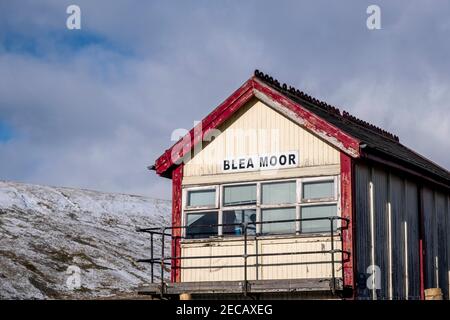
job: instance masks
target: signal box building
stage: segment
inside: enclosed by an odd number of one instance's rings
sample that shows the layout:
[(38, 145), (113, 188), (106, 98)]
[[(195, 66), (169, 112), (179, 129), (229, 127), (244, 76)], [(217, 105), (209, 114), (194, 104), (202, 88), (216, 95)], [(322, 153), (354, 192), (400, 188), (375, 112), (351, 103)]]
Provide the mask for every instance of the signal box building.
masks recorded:
[(337, 297), (363, 299), (423, 299), (426, 288), (441, 288), (444, 298), (449, 298), (450, 220), (450, 175), (448, 171), (403, 145), (396, 136), (312, 97), (256, 70), (254, 75), (248, 80), (186, 135), (160, 156), (152, 167), (159, 176), (172, 179), (173, 191), (172, 225), (161, 230), (147, 229), (155, 237), (162, 236), (162, 254), (152, 253), (152, 269), (161, 270), (162, 277), (146, 289), (148, 293), (176, 296), (183, 293), (196, 297), (319, 298)]

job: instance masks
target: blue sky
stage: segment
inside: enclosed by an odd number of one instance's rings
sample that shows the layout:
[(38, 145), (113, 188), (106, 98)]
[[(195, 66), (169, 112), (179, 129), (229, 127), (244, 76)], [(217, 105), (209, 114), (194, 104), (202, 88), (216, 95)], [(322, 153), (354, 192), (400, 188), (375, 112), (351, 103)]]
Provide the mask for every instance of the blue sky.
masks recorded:
[[(0, 1), (0, 164), (0, 179), (140, 194), (170, 199), (170, 181), (145, 170), (171, 144), (170, 135), (175, 128), (188, 128), (206, 115), (251, 75), (254, 69), (260, 69), (317, 97), (397, 134), (403, 143), (445, 167), (450, 169), (450, 72), (450, 3), (442, 1), (430, 5), (423, 1), (278, 1), (205, 1), (150, 1), (88, 0), (78, 1), (42, 0)], [(381, 7), (382, 30), (369, 31), (366, 27), (366, 7), (374, 3)], [(66, 7), (71, 4), (79, 4), (82, 14), (82, 30), (66, 29)]]
[(3, 122), (0, 119), (0, 143), (4, 143), (7, 142), (13, 138), (13, 131), (11, 127), (7, 124)]

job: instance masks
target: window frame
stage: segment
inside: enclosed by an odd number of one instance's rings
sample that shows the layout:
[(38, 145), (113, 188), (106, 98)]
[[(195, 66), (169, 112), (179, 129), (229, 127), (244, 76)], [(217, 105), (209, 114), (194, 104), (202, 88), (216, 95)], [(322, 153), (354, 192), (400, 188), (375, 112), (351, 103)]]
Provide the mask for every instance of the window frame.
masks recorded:
[[(194, 238), (196, 237), (190, 238), (187, 237), (187, 225), (188, 215), (191, 214), (201, 214), (203, 213), (214, 214), (212, 213), (217, 214), (217, 219), (219, 222), (220, 217), (219, 216), (219, 212), (216, 210), (203, 210), (199, 211), (195, 210), (194, 211), (190, 211), (185, 213), (184, 215), (184, 219), (183, 226), (186, 226), (182, 231), (183, 237), (190, 241), (193, 240), (200, 240), (212, 238), (217, 237), (219, 234), (219, 230), (217, 230), (217, 235), (211, 235), (207, 237), (199, 238)], [(217, 223), (221, 224), (220, 223), (220, 222)], [(217, 229), (219, 228), (218, 226)]]
[[(223, 224), (223, 216), (224, 212), (230, 211), (241, 210), (255, 210), (256, 216), (256, 222), (258, 218), (257, 208), (254, 206), (251, 208), (240, 208), (238, 209), (234, 208), (230, 210), (229, 207), (224, 207), (221, 211), (220, 216), (221, 214), (220, 218), (222, 221)], [(223, 226), (219, 226), (220, 229), (221, 227), (221, 231), (220, 236), (223, 237), (227, 238), (232, 237), (236, 237), (237, 235), (228, 234), (224, 234), (223, 231)], [(255, 234), (258, 234), (258, 224), (256, 224)]]
[[(298, 205), (298, 178), (290, 178), (286, 179), (282, 179), (262, 181), (259, 182), (259, 199), (262, 200), (262, 185), (265, 184), (277, 183), (288, 182), (296, 182), (296, 198), (294, 203), (267, 204), (263, 204), (260, 200), (259, 206), (259, 210), (257, 213), (257, 221), (263, 222), (262, 217), (263, 217), (262, 212), (265, 209), (272, 209), (295, 208), (295, 219), (299, 219), (299, 210), (297, 209)], [(257, 224), (257, 233), (266, 236), (270, 236), (271, 234), (262, 234), (263, 228), (263, 224)], [(296, 230), (294, 234), (298, 234), (298, 220), (295, 224), (295, 230)], [(272, 234), (275, 235), (277, 234)]]
[[(332, 176), (327, 178), (325, 177), (311, 177), (300, 179), (300, 186), (297, 190), (301, 189), (300, 190), (299, 199), (298, 199), (300, 203), (313, 203), (327, 201), (337, 201), (338, 196), (339, 192), (338, 187), (337, 178), (336, 176)], [(327, 181), (332, 181), (334, 185), (334, 197), (322, 198), (304, 199), (303, 196), (303, 185), (304, 183), (325, 182), (329, 182)]]
[[(222, 238), (239, 237), (231, 235), (224, 235), (222, 226), (219, 225), (223, 223), (223, 212), (227, 211), (251, 209), (256, 209), (256, 222), (262, 221), (262, 210), (266, 209), (289, 208), (295, 207), (295, 219), (301, 219), (301, 207), (331, 204), (335, 204), (337, 209), (336, 216), (341, 216), (340, 174), (335, 175), (308, 177), (299, 177), (276, 179), (238, 182), (198, 186), (183, 186), (182, 199), (182, 229), (182, 236), (186, 237), (186, 217), (188, 213), (217, 212), (218, 216), (218, 232), (216, 236), (205, 238), (185, 239), (189, 241), (195, 241), (213, 238)], [(262, 185), (266, 184), (288, 182), (296, 182), (296, 195), (294, 203), (266, 204), (262, 204)], [(236, 186), (239, 185), (256, 185), (256, 204), (235, 206), (223, 206), (224, 188), (230, 186)], [(334, 184), (334, 197), (318, 199), (303, 199), (303, 183), (316, 182), (322, 181), (332, 181)], [(204, 190), (206, 189), (216, 189), (216, 196), (215, 207), (210, 206), (194, 207), (187, 207), (187, 196), (189, 191)], [(324, 236), (329, 235), (329, 231), (325, 232), (303, 233), (301, 230), (301, 221), (296, 221), (295, 233), (281, 234), (262, 234), (262, 224), (256, 224), (256, 234), (265, 237), (300, 235), (311, 237), (314, 236)], [(337, 228), (334, 233), (339, 232), (340, 224), (340, 220), (337, 220)]]
[[(200, 186), (188, 188), (183, 189), (182, 203), (184, 208), (187, 210), (196, 210), (213, 209), (217, 209), (219, 206), (219, 189), (217, 185), (213, 185), (211, 186)], [(188, 193), (192, 191), (201, 191), (203, 190), (214, 190), (215, 192), (215, 202), (213, 205), (199, 206), (188, 206)]]
[[(341, 216), (340, 197), (340, 187), (338, 182), (340, 181), (340, 174), (335, 176), (331, 176), (313, 177), (303, 178), (298, 181), (299, 185), (297, 189), (298, 193), (299, 209), (299, 217), (301, 217), (301, 208), (310, 206), (331, 205), (336, 204), (337, 211), (336, 215), (340, 217)], [(304, 199), (303, 196), (303, 183), (320, 182), (325, 182), (327, 181), (333, 181), (334, 185), (334, 196), (326, 198)], [(300, 234), (314, 234), (327, 233), (329, 232), (302, 232), (302, 221), (299, 221), (297, 231)], [(342, 222), (338, 219), (336, 223), (336, 230), (339, 230)]]
[[(219, 207), (224, 209), (235, 208), (243, 209), (253, 207), (258, 205), (258, 197), (259, 191), (258, 186), (258, 182), (244, 182), (240, 183), (234, 183), (228, 184), (230, 183), (220, 185), (220, 194), (221, 194), (220, 198)], [(224, 191), (225, 187), (240, 186), (244, 186), (247, 185), (255, 185), (256, 187), (255, 192), (256, 190), (256, 203), (254, 204), (245, 205), (229, 206), (225, 206), (224, 203), (224, 196), (225, 192)]]

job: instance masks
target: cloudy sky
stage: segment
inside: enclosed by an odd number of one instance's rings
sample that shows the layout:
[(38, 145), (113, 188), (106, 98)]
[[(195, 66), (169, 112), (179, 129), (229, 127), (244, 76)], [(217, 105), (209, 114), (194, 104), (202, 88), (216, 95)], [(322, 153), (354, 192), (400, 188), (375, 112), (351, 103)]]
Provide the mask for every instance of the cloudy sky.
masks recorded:
[[(189, 1), (51, 0), (0, 0), (0, 179), (146, 195), (161, 198), (170, 198), (170, 181), (145, 170), (171, 143), (171, 132), (177, 128), (190, 128), (195, 120), (200, 120), (248, 78), (256, 67), (315, 96), (399, 135), (402, 142), (447, 168), (450, 162), (450, 2), (406, 1), (276, 1), (246, 0)], [(66, 7), (76, 3), (81, 9), (81, 30), (67, 30)], [(367, 30), (367, 7), (372, 3), (381, 7), (381, 30)]]

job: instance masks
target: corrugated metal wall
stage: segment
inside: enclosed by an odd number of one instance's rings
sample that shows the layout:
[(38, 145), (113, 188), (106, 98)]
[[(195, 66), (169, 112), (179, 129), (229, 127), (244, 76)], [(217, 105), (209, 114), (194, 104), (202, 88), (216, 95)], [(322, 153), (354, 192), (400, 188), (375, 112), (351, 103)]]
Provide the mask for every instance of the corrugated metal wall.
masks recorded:
[[(365, 164), (356, 164), (355, 169), (356, 243), (357, 273), (360, 279), (358, 286), (358, 297), (363, 298), (386, 299), (420, 299), (420, 254), (419, 250), (420, 230), (420, 210), (423, 210), (425, 262), (425, 288), (439, 287), (443, 290), (445, 297), (448, 297), (449, 279), (449, 265), (448, 261), (449, 243), (449, 196), (426, 187), (422, 188), (416, 182), (379, 167), (372, 167)], [(362, 278), (370, 276), (368, 269), (373, 264), (380, 268), (380, 285), (375, 288), (363, 288), (368, 283)]]
[(424, 219), (425, 235), (424, 233), (425, 247), (425, 287), (440, 287), (443, 291), (444, 295), (448, 298), (449, 288), (449, 271), (450, 269), (448, 256), (450, 238), (449, 227), (449, 216), (450, 216), (448, 196), (440, 192), (425, 187), (422, 192), (423, 196)]
[[(361, 279), (359, 277), (360, 274), (365, 276), (367, 268), (372, 265), (371, 228), (371, 223), (369, 210), (370, 196), (369, 198), (370, 190), (370, 173), (369, 168), (359, 166), (355, 166), (355, 187), (356, 191), (355, 198), (355, 209), (356, 215), (354, 223), (356, 230), (355, 238), (357, 242), (356, 245), (356, 270), (358, 285), (362, 289), (358, 290), (358, 296), (366, 295), (368, 294), (367, 289), (363, 289), (360, 283), (366, 284), (365, 278)], [(383, 287), (383, 291), (386, 292), (387, 287)]]
[(437, 262), (439, 287), (443, 290), (444, 295), (448, 297), (449, 279), (449, 273), (450, 267), (448, 263), (448, 248), (449, 236), (447, 226), (448, 228), (448, 203), (447, 196), (442, 193), (435, 193), (436, 212), (437, 230), (437, 254), (438, 260)]
[(409, 181), (406, 181), (405, 198), (406, 212), (409, 212), (406, 216), (407, 241), (407, 258), (406, 256), (407, 264), (407, 274), (408, 274), (406, 287), (407, 289), (406, 295), (416, 297), (416, 295), (420, 295), (420, 282), (415, 278), (411, 278), (415, 281), (410, 281), (410, 274), (416, 277), (420, 274), (419, 242), (418, 236), (420, 232), (420, 220), (418, 215), (414, 214), (419, 212), (418, 192), (419, 192), (417, 185)]
[[(389, 240), (388, 216), (386, 210), (386, 204), (389, 196), (388, 183), (388, 176), (384, 171), (374, 169), (373, 179), (374, 193), (374, 216), (375, 236), (374, 240), (377, 245), (376, 247), (389, 247)], [(375, 250), (375, 260), (382, 271), (383, 270), (389, 270), (389, 261), (390, 257), (387, 250)], [(389, 277), (381, 277), (382, 285), (380, 289), (380, 296), (388, 296), (389, 281)]]
[(424, 249), (426, 253), (424, 262), (425, 266), (424, 270), (425, 276), (425, 287), (429, 288), (438, 286), (437, 279), (435, 271), (435, 261), (434, 261), (436, 253), (433, 234), (436, 230), (435, 212), (434, 199), (434, 194), (432, 190), (425, 187), (422, 191), (422, 204), (423, 212), (429, 214), (424, 214), (423, 221), (424, 226), (424, 230), (429, 230), (424, 236)]
[[(414, 215), (418, 216), (418, 212), (404, 212), (404, 181), (396, 175), (389, 175), (390, 179), (389, 180), (390, 184), (389, 189), (390, 190), (388, 202), (391, 206), (391, 214), (392, 254), (392, 262), (391, 266), (392, 270), (392, 297), (395, 299), (401, 299), (405, 298), (405, 288), (404, 275), (406, 274), (405, 263), (405, 235), (403, 227), (405, 222), (405, 215)], [(416, 275), (411, 275), (411, 281), (416, 281), (420, 279), (418, 274)], [(418, 234), (409, 236), (408, 238), (418, 238)], [(383, 246), (379, 245), (378, 250), (383, 250)], [(415, 255), (420, 251), (416, 248)]]

